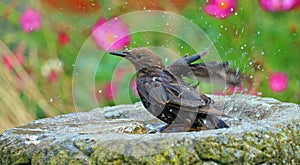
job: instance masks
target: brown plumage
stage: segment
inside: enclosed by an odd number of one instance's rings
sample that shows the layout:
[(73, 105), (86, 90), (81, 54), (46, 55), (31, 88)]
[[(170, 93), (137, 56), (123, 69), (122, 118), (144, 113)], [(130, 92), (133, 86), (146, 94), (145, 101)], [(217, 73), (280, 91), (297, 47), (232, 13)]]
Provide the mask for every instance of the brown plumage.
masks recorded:
[(237, 86), (241, 84), (241, 81), (246, 81), (250, 86), (252, 82), (251, 82), (250, 78), (236, 71), (229, 69), (229, 64), (228, 62), (220, 63), (216, 62), (196, 63), (197, 64), (193, 63), (195, 61), (199, 59), (203, 56), (207, 54), (207, 51), (204, 51), (192, 56), (187, 57), (189, 56), (186, 55), (182, 58), (175, 61), (171, 64), (167, 66), (167, 69), (175, 75), (180, 78), (182, 78), (186, 77), (198, 80), (200, 82), (202, 81), (211, 82), (215, 84), (228, 85)]
[[(217, 118), (216, 116), (226, 116), (225, 114), (211, 107), (212, 100), (210, 98), (203, 94), (198, 93), (195, 89), (186, 83), (181, 78), (181, 76), (189, 76), (191, 68), (184, 68), (185, 62), (188, 66), (192, 62), (200, 58), (203, 54), (183, 58), (181, 64), (183, 65), (176, 65), (176, 61), (168, 67), (165, 67), (160, 57), (156, 55), (156, 53), (147, 48), (136, 48), (129, 51), (118, 51), (110, 52), (110, 54), (123, 57), (129, 60), (135, 67), (137, 71), (137, 87), (138, 93), (145, 108), (152, 114), (167, 124), (167, 126), (163, 127), (160, 131), (188, 131), (206, 129), (228, 128), (228, 125), (223, 121)], [(180, 76), (180, 68), (184, 74)], [(207, 123), (203, 123), (205, 119)]]

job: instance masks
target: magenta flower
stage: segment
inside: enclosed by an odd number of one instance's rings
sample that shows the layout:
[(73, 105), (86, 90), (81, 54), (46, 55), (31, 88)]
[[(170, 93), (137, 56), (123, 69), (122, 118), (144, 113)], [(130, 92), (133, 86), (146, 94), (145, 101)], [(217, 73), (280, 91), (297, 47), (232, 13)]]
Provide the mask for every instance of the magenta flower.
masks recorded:
[(113, 100), (113, 99), (118, 93), (118, 88), (116, 84), (112, 82), (107, 83), (104, 87), (104, 97), (108, 100)]
[(126, 46), (130, 43), (131, 39), (129, 35), (130, 33), (128, 25), (116, 18), (113, 19), (107, 22), (105, 19), (99, 19), (97, 23), (93, 26), (92, 31), (92, 36), (97, 46), (104, 50), (114, 50), (121, 49), (125, 46)]
[(288, 78), (286, 74), (281, 72), (275, 72), (271, 74), (269, 78), (269, 85), (272, 91), (275, 92), (282, 92), (286, 90), (288, 85)]
[(58, 41), (61, 46), (65, 46), (65, 45), (69, 44), (70, 40), (70, 38), (68, 34), (66, 32), (62, 31), (63, 32), (59, 32), (58, 35)]
[(37, 11), (33, 9), (28, 9), (21, 15), (20, 19), (20, 23), (21, 27), (22, 28), (24, 32), (29, 32), (39, 30), (41, 26), (41, 17), (38, 11)]
[(205, 5), (204, 10), (205, 13), (211, 16), (213, 16), (217, 18), (218, 19), (224, 19), (228, 17), (233, 14), (236, 10), (237, 6), (237, 0), (209, 0), (209, 2)]
[(299, 5), (300, 1), (300, 0), (259, 0), (259, 3), (263, 9), (270, 12), (287, 11), (291, 10), (295, 8)]

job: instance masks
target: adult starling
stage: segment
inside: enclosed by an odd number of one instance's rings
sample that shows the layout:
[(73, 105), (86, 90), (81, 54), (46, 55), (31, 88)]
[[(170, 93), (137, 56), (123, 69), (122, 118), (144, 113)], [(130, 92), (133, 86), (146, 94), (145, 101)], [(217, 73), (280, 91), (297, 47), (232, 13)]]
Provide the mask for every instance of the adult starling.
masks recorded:
[[(123, 57), (129, 60), (135, 67), (137, 71), (137, 76), (136, 80), (138, 93), (144, 106), (148, 111), (159, 119), (168, 124), (159, 130), (162, 131), (171, 132), (184, 131), (189, 131), (207, 129), (229, 128), (227, 124), (215, 116), (226, 116), (225, 114), (211, 107), (212, 100), (210, 98), (203, 94), (198, 93), (195, 89), (186, 83), (179, 77), (174, 74), (169, 67), (164, 67), (162, 60), (155, 52), (147, 48), (142, 47), (140, 48), (136, 48), (129, 51), (116, 51), (110, 52), (110, 54)], [(184, 61), (188, 64), (200, 58), (201, 54), (189, 57), (185, 57)]]

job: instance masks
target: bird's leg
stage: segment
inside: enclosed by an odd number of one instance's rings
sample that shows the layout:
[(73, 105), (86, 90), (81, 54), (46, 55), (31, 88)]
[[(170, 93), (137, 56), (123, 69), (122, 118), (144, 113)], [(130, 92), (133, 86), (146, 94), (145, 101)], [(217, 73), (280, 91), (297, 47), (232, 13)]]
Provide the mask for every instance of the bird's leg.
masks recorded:
[(191, 120), (189, 119), (185, 119), (183, 123), (176, 123), (168, 124), (162, 127), (159, 132), (167, 133), (178, 132), (182, 132), (195, 131), (199, 131), (203, 129), (202, 127), (197, 127), (196, 129), (192, 128), (192, 124), (193, 124)]
[(182, 130), (178, 131), (180, 130), (175, 130), (172, 128), (182, 128), (183, 126), (183, 124), (174, 124), (170, 123), (172, 124), (167, 124), (162, 127), (158, 129), (154, 129), (147, 132), (147, 133), (151, 133), (149, 134), (154, 133), (160, 132), (164, 133), (179, 132), (183, 132)]
[(190, 130), (189, 128), (188, 132), (199, 131), (203, 130), (207, 130), (209, 128), (204, 124), (205, 123), (201, 120), (198, 126), (196, 127), (190, 127)]
[(164, 126), (159, 129), (159, 132), (164, 132), (168, 130), (169, 128), (168, 127), (172, 124), (168, 124)]
[(186, 128), (185, 123), (181, 124), (181, 123), (176, 124), (178, 123), (171, 123), (173, 124), (168, 124), (164, 126), (161, 128), (160, 128), (159, 132), (166, 133), (182, 132), (186, 132), (190, 129), (188, 128)]

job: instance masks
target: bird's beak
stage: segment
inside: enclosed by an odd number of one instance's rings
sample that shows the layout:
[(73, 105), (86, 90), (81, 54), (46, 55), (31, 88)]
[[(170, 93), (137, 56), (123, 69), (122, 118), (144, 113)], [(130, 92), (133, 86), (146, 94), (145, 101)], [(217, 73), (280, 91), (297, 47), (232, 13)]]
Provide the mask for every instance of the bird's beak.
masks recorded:
[(109, 52), (109, 54), (118, 56), (122, 57), (126, 57), (128, 55), (128, 51), (111, 51), (113, 52)]

